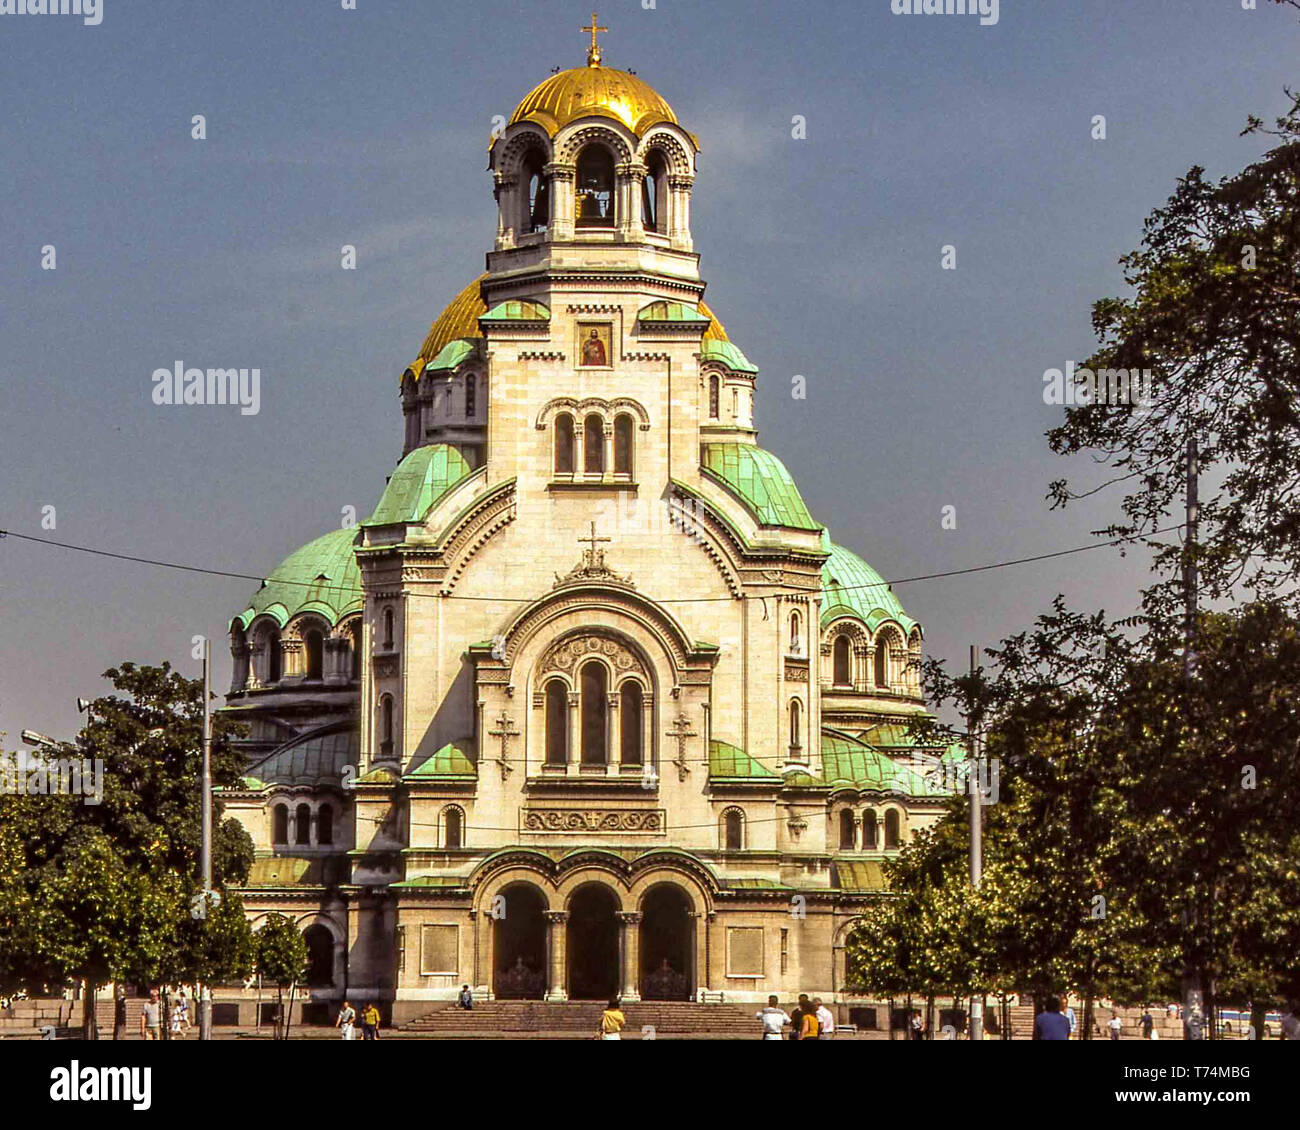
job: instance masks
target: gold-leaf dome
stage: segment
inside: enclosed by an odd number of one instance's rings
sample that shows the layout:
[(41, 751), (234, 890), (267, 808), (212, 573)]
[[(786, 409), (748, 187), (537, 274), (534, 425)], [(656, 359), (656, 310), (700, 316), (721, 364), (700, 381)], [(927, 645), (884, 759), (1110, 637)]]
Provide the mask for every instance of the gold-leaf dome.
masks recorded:
[(554, 74), (537, 86), (519, 103), (510, 120), (511, 125), (524, 121), (537, 122), (552, 136), (569, 123), (583, 117), (596, 116), (617, 119), (639, 138), (653, 126), (664, 122), (679, 124), (672, 107), (651, 87), (637, 76), (620, 70), (590, 64)]
[[(418, 356), (410, 367), (418, 379), (429, 362), (436, 358), (446, 345), (458, 339), (476, 339), (482, 337), (477, 320), (488, 311), (481, 295), (481, 284), (486, 274), (475, 279), (459, 293), (432, 324)], [(698, 305), (702, 313), (710, 318), (710, 324), (703, 336), (704, 341), (730, 341), (724, 327), (705, 303), (701, 300)]]

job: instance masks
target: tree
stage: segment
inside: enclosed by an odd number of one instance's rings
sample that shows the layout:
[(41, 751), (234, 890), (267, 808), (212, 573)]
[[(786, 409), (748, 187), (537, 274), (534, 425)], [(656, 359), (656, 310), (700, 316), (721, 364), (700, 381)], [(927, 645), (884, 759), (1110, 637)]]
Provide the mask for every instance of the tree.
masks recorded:
[[(289, 918), (273, 912), (256, 934), (256, 965), (264, 980), (273, 982), (277, 988), (277, 1013), (275, 1035), (276, 1040), (288, 1039), (295, 991), (298, 983), (306, 978), (308, 953), (305, 941)], [(284, 999), (286, 988), (289, 992), (289, 1006), (286, 1011)]]

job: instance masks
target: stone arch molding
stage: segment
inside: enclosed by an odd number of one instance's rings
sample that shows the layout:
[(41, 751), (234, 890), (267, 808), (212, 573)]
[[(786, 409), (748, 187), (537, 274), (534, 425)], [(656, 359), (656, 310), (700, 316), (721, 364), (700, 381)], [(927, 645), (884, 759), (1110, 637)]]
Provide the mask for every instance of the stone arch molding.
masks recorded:
[(495, 167), (498, 173), (506, 178), (519, 176), (524, 158), (530, 150), (539, 149), (546, 155), (546, 162), (550, 163), (552, 152), (551, 142), (544, 129), (535, 123), (521, 122), (510, 128), (510, 139), (503, 141), (496, 154)]
[(557, 139), (554, 152), (556, 160), (567, 164), (575, 163), (580, 152), (587, 145), (592, 143), (603, 144), (611, 150), (617, 163), (624, 163), (632, 160), (634, 140), (627, 131), (617, 129), (608, 124), (591, 124), (574, 128)]
[(650, 417), (643, 405), (630, 397), (618, 397), (610, 399), (591, 397), (580, 400), (568, 397), (561, 397), (550, 400), (537, 415), (535, 426), (537, 430), (545, 430), (559, 413), (567, 411), (581, 417), (593, 412), (601, 414), (607, 426), (612, 426), (615, 416), (621, 413), (630, 413), (637, 419), (640, 430), (647, 431), (650, 427)]
[(676, 136), (662, 127), (653, 130), (642, 139), (636, 155), (639, 162), (645, 163), (651, 152), (658, 151), (663, 155), (667, 163), (669, 175), (683, 177), (692, 177), (694, 173), (690, 156), (686, 148)]
[(568, 677), (570, 685), (575, 685), (576, 672), (587, 659), (596, 658), (612, 669), (614, 686), (629, 676), (637, 676), (646, 689), (653, 685), (649, 668), (640, 650), (622, 635), (605, 630), (594, 629), (589, 631), (578, 630), (561, 637), (545, 651), (537, 667), (538, 676), (541, 681), (554, 674), (562, 674)]

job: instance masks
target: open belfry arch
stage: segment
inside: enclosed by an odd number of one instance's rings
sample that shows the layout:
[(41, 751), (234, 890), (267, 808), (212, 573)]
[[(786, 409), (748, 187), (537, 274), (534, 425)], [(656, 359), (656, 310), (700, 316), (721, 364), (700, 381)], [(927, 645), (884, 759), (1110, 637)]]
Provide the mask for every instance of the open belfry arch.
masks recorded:
[(665, 99), (636, 74), (604, 65), (603, 25), (592, 18), (586, 65), (552, 74), (525, 96), (488, 148), (497, 219), (485, 270), (449, 302), (391, 388), (401, 419), (399, 459), (371, 514), (356, 527), (329, 533), (288, 557), (230, 625), (236, 675), (225, 710), (248, 725), (246, 778), (222, 798), (253, 836), (259, 855), (243, 897), (251, 915), (283, 910), (314, 930), (313, 1004), (378, 999), (400, 1023), (472, 986), (478, 997), (684, 999), (722, 992), (735, 1001), (803, 991), (841, 1000), (843, 932), (883, 888), (882, 860), (942, 811), (944, 774), (926, 770), (959, 752), (915, 748), (906, 722), (925, 711), (917, 676), (922, 634), (881, 577), (812, 517), (783, 462), (759, 444), (753, 403), (759, 374), (705, 301), (690, 214), (700, 144)]

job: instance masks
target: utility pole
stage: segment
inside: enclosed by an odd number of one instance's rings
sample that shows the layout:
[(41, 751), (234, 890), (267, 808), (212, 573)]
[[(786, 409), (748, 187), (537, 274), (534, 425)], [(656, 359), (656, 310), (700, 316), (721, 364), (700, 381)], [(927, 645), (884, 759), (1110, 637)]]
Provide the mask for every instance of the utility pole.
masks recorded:
[[(203, 675), (202, 767), (201, 774), (201, 861), (202, 905), (205, 914), (211, 909), (210, 894), (212, 890), (212, 792), (211, 769), (210, 652), (210, 641), (204, 636), (202, 649)], [(200, 1040), (211, 1040), (211, 988), (205, 983), (202, 987), (198, 1004)]]
[[(970, 689), (967, 725), (970, 759), (968, 763), (968, 789), (970, 808), (970, 847), (969, 852), (970, 882), (973, 891), (979, 891), (982, 875), (982, 795), (980, 783), (980, 759), (982, 752), (977, 720), (976, 683), (978, 670), (976, 645), (970, 645)], [(970, 1040), (983, 1041), (983, 999), (973, 996), (971, 1001)]]
[[(1191, 436), (1186, 447), (1185, 542), (1183, 574), (1185, 606), (1185, 637), (1184, 660), (1185, 693), (1190, 707), (1196, 670), (1195, 648), (1198, 604), (1198, 573), (1196, 556), (1199, 528), (1198, 468), (1199, 460), (1197, 440)], [(1194, 1012), (1202, 1012), (1202, 1025), (1206, 1019), (1203, 1014), (1204, 987), (1201, 983), (1199, 971), (1191, 961), (1185, 963), (1183, 978), (1183, 1026), (1185, 1039), (1199, 1039), (1205, 1036), (1205, 1029), (1196, 1030), (1191, 1022)], [(1201, 930), (1198, 883), (1194, 881), (1188, 926), (1199, 950)]]

